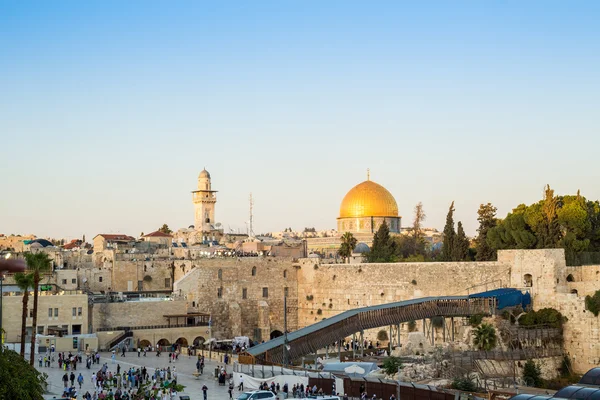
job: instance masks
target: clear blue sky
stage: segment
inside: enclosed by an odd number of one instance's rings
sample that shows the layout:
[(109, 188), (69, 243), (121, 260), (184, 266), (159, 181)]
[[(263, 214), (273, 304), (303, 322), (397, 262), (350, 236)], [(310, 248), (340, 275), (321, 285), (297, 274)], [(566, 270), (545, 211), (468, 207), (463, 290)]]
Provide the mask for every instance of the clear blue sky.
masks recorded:
[(543, 186), (549, 182), (561, 195), (581, 189), (587, 198), (600, 199), (598, 155), (600, 143), (600, 1), (456, 1), (452, 2), (284, 1), (179, 2), (130, 1), (0, 1), (0, 131), (2, 140), (0, 202), (0, 232), (69, 238), (100, 233), (152, 231), (165, 222), (175, 229), (194, 223), (191, 196), (199, 172), (205, 165), (212, 175), (214, 188), (220, 191), (216, 217), (225, 227), (242, 228), (248, 219), (248, 194), (255, 196), (255, 232), (295, 228), (334, 228), (340, 201), (351, 187), (364, 180), (370, 167), (372, 179), (388, 188), (397, 199), (404, 225), (410, 224), (414, 205), (422, 200), (428, 217), (426, 225), (442, 229), (450, 201), (456, 200), (456, 215), (474, 235), (478, 204), (492, 201), (503, 217), (513, 206), (541, 199)]

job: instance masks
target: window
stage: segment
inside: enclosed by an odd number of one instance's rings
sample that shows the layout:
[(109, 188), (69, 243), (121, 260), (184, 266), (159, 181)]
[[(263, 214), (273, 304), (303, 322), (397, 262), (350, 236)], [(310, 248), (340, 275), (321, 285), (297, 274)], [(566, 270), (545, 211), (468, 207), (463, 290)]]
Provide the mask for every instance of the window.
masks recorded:
[(78, 308), (74, 307), (72, 309), (72, 316), (75, 317), (77, 316), (77, 309)]
[[(44, 326), (37, 326), (37, 330), (38, 334), (39, 334), (43, 335), (44, 333)], [(31, 336), (31, 334), (28, 335)]]
[(79, 325), (72, 325), (72, 335), (77, 335), (81, 334), (81, 325), (77, 324)]
[(33, 309), (29, 309), (29, 318), (32, 318), (33, 316)]
[(82, 307), (78, 307), (78, 316), (81, 317), (82, 315)]
[(222, 288), (218, 288), (217, 291), (217, 296), (218, 298), (222, 298), (222, 294), (223, 290)]
[(264, 288), (262, 289), (263, 293), (262, 297), (264, 298), (268, 298), (268, 288)]
[(243, 288), (242, 291), (242, 299), (247, 299), (247, 288)]
[(284, 270), (283, 273), (283, 277), (286, 278), (287, 278), (287, 270)]
[(99, 278), (99, 282), (102, 282), (103, 281), (103, 277), (101, 275)]
[(218, 279), (221, 280), (222, 280), (222, 269), (219, 269), (218, 272)]
[(252, 270), (252, 276), (256, 276), (257, 269), (255, 268), (257, 267), (253, 267)]
[(54, 308), (54, 317), (58, 317), (59, 308), (58, 310), (58, 308)]
[(63, 285), (67, 284), (67, 280), (66, 279), (62, 279), (62, 283)]
[(74, 278), (71, 280), (72, 284), (76, 284), (77, 282), (76, 278)]
[(284, 297), (288, 297), (288, 287), (284, 287)]
[[(48, 316), (50, 319), (53, 315), (53, 310), (54, 309), (50, 308), (48, 310)], [(32, 311), (33, 313), (33, 310)]]
[(171, 284), (171, 279), (169, 278), (165, 278), (165, 288), (170, 288)]

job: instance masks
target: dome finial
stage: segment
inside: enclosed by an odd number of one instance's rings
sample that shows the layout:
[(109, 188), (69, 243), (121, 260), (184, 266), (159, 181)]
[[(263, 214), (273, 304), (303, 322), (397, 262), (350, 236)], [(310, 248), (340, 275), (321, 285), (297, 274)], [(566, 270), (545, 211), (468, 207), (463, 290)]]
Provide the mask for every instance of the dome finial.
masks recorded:
[(367, 181), (370, 181), (370, 170), (371, 169), (367, 168)]

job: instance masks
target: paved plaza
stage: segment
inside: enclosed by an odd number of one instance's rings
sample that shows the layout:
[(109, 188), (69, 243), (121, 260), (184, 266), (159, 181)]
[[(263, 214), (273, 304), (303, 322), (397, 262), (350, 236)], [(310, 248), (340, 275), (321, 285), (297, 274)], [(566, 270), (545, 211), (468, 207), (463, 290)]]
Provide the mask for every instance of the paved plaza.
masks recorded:
[[(214, 376), (214, 369), (223, 365), (206, 358), (204, 372), (199, 378), (194, 377), (196, 358), (181, 355), (175, 363), (168, 363), (168, 353), (164, 353), (158, 358), (155, 353), (148, 353), (146, 357), (138, 357), (136, 352), (126, 353), (126, 357), (117, 356), (115, 364), (113, 364), (109, 353), (101, 353), (100, 365), (94, 363), (89, 371), (85, 366), (85, 360), (77, 365), (75, 373), (76, 378), (81, 371), (84, 378), (84, 383), (80, 395), (88, 391), (93, 394), (93, 386), (91, 382), (91, 375), (99, 370), (103, 363), (107, 363), (109, 371), (116, 372), (117, 364), (121, 364), (121, 370), (132, 367), (140, 367), (145, 366), (148, 370), (148, 374), (152, 374), (156, 368), (177, 367), (177, 382), (185, 387), (184, 392), (179, 393), (177, 400), (179, 400), (179, 395), (187, 395), (194, 400), (203, 398), (201, 388), (205, 383), (208, 388), (208, 400), (225, 400), (229, 398), (227, 386), (220, 386)], [(63, 392), (62, 378), (65, 372), (58, 368), (58, 362), (53, 363), (53, 367), (47, 368), (39, 368), (36, 360), (36, 368), (48, 375), (48, 398), (55, 396), (59, 398)], [(234, 399), (241, 393), (237, 389), (234, 392)], [(232, 368), (231, 364), (227, 366), (228, 373)]]

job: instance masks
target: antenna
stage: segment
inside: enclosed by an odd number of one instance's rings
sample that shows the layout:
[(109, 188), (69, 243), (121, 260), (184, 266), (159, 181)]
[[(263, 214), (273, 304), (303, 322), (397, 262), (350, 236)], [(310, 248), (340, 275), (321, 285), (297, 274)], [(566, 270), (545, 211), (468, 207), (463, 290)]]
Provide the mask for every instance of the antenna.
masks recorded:
[(253, 226), (253, 208), (254, 202), (253, 198), (252, 193), (250, 193), (249, 200), (249, 207), (250, 205), (249, 211), (250, 215), (249, 224), (249, 231), (248, 233), (249, 237), (254, 237)]

